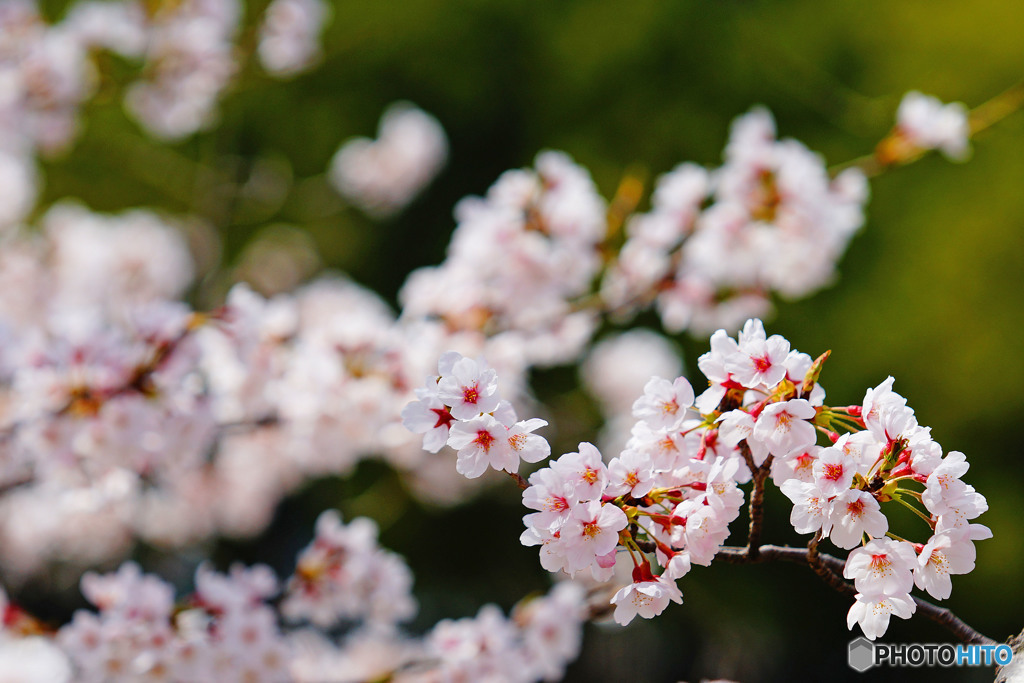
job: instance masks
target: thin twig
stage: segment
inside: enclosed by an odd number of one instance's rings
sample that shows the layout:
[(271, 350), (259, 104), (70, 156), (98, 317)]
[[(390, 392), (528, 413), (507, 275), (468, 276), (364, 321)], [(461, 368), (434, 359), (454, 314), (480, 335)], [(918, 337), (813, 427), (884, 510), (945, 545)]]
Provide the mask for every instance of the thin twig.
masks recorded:
[(1024, 107), (1024, 79), (1011, 86), (999, 94), (971, 110), (968, 117), (971, 136), (973, 136), (997, 123)]
[[(857, 167), (869, 178), (875, 177), (894, 167), (907, 165), (916, 161), (927, 155), (930, 150), (922, 149), (900, 142), (895, 131), (881, 142), (875, 152), (829, 168), (831, 176), (849, 168)], [(968, 112), (968, 125), (971, 138), (998, 123), (1012, 114), (1024, 108), (1024, 79), (974, 108)]]
[(519, 474), (505, 471), (516, 483), (520, 489), (524, 490), (528, 488), (529, 486), (528, 482)]

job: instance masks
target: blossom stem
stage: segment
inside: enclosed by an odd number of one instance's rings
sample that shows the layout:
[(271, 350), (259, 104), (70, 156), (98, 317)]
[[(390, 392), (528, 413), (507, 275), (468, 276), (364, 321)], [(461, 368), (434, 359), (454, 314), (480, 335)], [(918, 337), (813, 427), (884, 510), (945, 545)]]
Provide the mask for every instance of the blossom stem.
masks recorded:
[(994, 97), (971, 110), (968, 119), (970, 130), (972, 136), (988, 128), (1024, 107), (1024, 79), (1016, 83)]
[(509, 476), (516, 482), (520, 489), (524, 490), (528, 488), (529, 486), (528, 482), (519, 474), (506, 471)]
[[(934, 522), (917, 508), (908, 502), (901, 498), (903, 497), (893, 494), (892, 499), (909, 509), (928, 524), (930, 528), (934, 529)], [(903, 540), (902, 538), (897, 540)]]

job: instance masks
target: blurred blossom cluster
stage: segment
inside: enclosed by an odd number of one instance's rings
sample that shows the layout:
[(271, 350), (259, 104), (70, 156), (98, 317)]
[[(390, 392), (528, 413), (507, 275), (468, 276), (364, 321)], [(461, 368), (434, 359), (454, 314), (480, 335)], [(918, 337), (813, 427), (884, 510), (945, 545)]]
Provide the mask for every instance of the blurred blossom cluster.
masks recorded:
[[(96, 611), (81, 610), (50, 639), (28, 634), (39, 627), (0, 594), (0, 662), (17, 680), (43, 683), (238, 680), (269, 683), (338, 681), (355, 683), (381, 678), (418, 683), (452, 680), (455, 676), (526, 682), (557, 678), (579, 651), (582, 623), (587, 615), (584, 589), (568, 583), (557, 586), (549, 594), (522, 602), (508, 618), (494, 605), (484, 607), (477, 618), (440, 622), (421, 638), (410, 637), (395, 626), (415, 613), (409, 570), (400, 558), (378, 548), (371, 521), (359, 518), (345, 526), (335, 511), (327, 511), (318, 520), (316, 539), (300, 556), (296, 571), (282, 592), (277, 576), (267, 567), (234, 565), (226, 575), (201, 565), (196, 573), (194, 593), (177, 597), (172, 585), (128, 562), (111, 574), (86, 573), (81, 580), (82, 592)], [(344, 635), (331, 639), (304, 623), (338, 627)]]
[(269, 73), (280, 76), (289, 76), (310, 68), (320, 56), (319, 34), (330, 15), (331, 7), (322, 0), (275, 0), (267, 8), (264, 21), (261, 27), (258, 52), (261, 63)]
[(944, 104), (937, 98), (913, 91), (906, 94), (900, 104), (897, 113), (897, 123), (894, 138), (921, 151), (938, 149), (948, 158), (958, 161), (966, 160), (970, 155), (969, 143), (970, 127), (967, 108), (961, 103)]
[(863, 221), (863, 206), (867, 199), (867, 183), (861, 171), (852, 168), (831, 179), (821, 158), (795, 140), (776, 141), (775, 122), (765, 109), (756, 109), (735, 121), (724, 155), (725, 164), (714, 171), (686, 162), (658, 180), (649, 212), (635, 216), (627, 225), (627, 237), (617, 264), (608, 271), (601, 291), (610, 305), (628, 314), (653, 291), (663, 324), (671, 331), (689, 329), (703, 334), (722, 326), (733, 328), (752, 315), (762, 315), (770, 309), (773, 292), (789, 299), (804, 296), (830, 283), (836, 262)]
[(592, 310), (574, 310), (573, 300), (587, 293), (602, 264), (598, 248), (605, 231), (605, 204), (587, 172), (562, 153), (544, 152), (537, 157), (535, 170), (517, 170), (504, 173), (483, 198), (466, 198), (455, 209), (457, 222), (444, 263), (412, 272), (400, 294), (404, 315), (441, 321), (448, 329), (479, 331), (527, 354), (527, 362), (542, 364), (564, 363), (577, 357), (596, 327), (596, 317)]
[(346, 141), (335, 153), (329, 168), (330, 181), (341, 195), (370, 215), (380, 218), (386, 218), (399, 212), (416, 197), (441, 169), (447, 159), (448, 145), (443, 128), (434, 117), (409, 103), (401, 102), (391, 105), (383, 114), (379, 124), (378, 137), (374, 140), (358, 137)]
[[(59, 23), (47, 24), (35, 0), (6, 0), (0, 7), (0, 175), (4, 189), (0, 226), (12, 225), (25, 217), (35, 202), (39, 180), (33, 159), (38, 152), (49, 155), (66, 151), (76, 137), (80, 109), (97, 93), (106, 74), (100, 70), (100, 56), (113, 55), (134, 66), (136, 77), (122, 87), (125, 108), (149, 134), (165, 140), (179, 140), (215, 123), (218, 103), (242, 67), (239, 34), (244, 8), (239, 0), (184, 0), (172, 2), (144, 2), (133, 0), (83, 0), (72, 5)], [(313, 65), (319, 52), (319, 34), (330, 13), (321, 0), (276, 0), (268, 8), (261, 24), (258, 57), (268, 73), (280, 77), (292, 76)]]

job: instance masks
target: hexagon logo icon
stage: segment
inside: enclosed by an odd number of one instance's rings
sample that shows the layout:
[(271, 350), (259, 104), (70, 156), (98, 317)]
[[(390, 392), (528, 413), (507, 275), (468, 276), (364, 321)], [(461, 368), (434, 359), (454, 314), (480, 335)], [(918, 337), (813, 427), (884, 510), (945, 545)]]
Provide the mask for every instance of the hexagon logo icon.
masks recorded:
[(874, 646), (872, 642), (862, 636), (849, 643), (848, 650), (848, 663), (851, 668), (862, 673), (871, 668), (874, 664)]

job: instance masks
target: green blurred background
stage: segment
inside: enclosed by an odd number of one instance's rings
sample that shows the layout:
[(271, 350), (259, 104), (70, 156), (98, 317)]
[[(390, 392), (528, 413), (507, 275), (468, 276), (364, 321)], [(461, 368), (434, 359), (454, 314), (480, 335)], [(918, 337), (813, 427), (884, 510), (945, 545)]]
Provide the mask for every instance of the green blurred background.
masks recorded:
[[(169, 147), (149, 140), (123, 113), (117, 91), (106, 87), (84, 112), (81, 136), (69, 154), (45, 162), (44, 206), (62, 197), (77, 196), (98, 211), (146, 205), (203, 217), (216, 227), (222, 242), (222, 272), (230, 272), (254, 237), (275, 223), (295, 226), (326, 267), (341, 269), (391, 301), (410, 269), (440, 262), (453, 225), (451, 209), (461, 196), (483, 193), (502, 170), (529, 164), (541, 148), (564, 149), (589, 169), (607, 198), (626, 169), (639, 165), (652, 178), (685, 160), (717, 164), (732, 118), (759, 103), (772, 109), (783, 137), (795, 137), (836, 164), (869, 152), (891, 127), (897, 102), (911, 88), (974, 107), (1024, 76), (1024, 4), (1004, 1), (739, 1), (352, 0), (336, 3), (321, 67), (289, 82), (277, 82), (249, 67), (222, 103), (219, 126)], [(1024, 628), (1024, 547), (1022, 543), (1024, 370), (1022, 293), (1024, 289), (1024, 115), (1016, 114), (978, 137), (971, 160), (961, 166), (934, 155), (874, 179), (866, 225), (843, 260), (837, 284), (807, 300), (782, 303), (769, 327), (812, 356), (833, 349), (823, 382), (835, 404), (854, 403), (889, 374), (945, 450), (965, 451), (972, 465), (966, 479), (988, 498), (991, 510), (980, 519), (996, 536), (979, 544), (977, 571), (956, 579), (948, 607), (996, 641)], [(795, 565), (697, 568), (680, 583), (687, 603), (627, 629), (588, 627), (583, 654), (568, 680), (670, 681), (722, 677), (746, 681), (853, 680), (845, 662), (847, 598), (832, 593), (809, 571)], [(534, 549), (519, 547), (522, 508), (513, 487), (494, 488), (469, 505), (450, 510), (424, 508), (405, 496), (393, 473), (367, 463), (349, 480), (319, 482), (285, 503), (271, 529), (255, 541), (220, 543), (217, 560), (269, 561), (284, 573), (311, 533), (312, 519), (325, 507), (339, 507), (347, 518), (366, 513), (381, 521), (384, 544), (409, 558), (422, 608), (413, 631), (443, 618), (471, 615), (488, 600), (509, 608), (521, 595), (547, 586)], [(339, 144), (351, 135), (373, 135), (382, 109), (397, 99), (410, 100), (440, 119), (451, 140), (450, 164), (423, 196), (397, 219), (375, 223), (337, 199), (321, 175)], [(556, 454), (596, 436), (598, 414), (579, 390), (572, 367), (536, 373), (536, 389), (553, 414)], [(921, 618), (894, 622), (884, 639), (896, 642), (946, 642), (947, 633)], [(991, 680), (991, 671), (902, 671), (871, 674), (876, 680)], [(787, 526), (788, 506), (777, 494), (769, 499), (767, 541), (801, 543)], [(707, 340), (680, 338), (692, 378)], [(212, 305), (224, 284), (214, 278), (196, 291), (197, 305)], [(459, 542), (439, 548), (438, 524)], [(259, 16), (265, 2), (247, 5), (247, 23)], [(110, 60), (107, 73), (130, 73), (129, 66)], [(263, 177), (272, 177), (275, 192), (260, 192)], [(67, 2), (44, 3), (55, 18)], [(736, 520), (734, 542), (742, 542), (743, 520)]]

